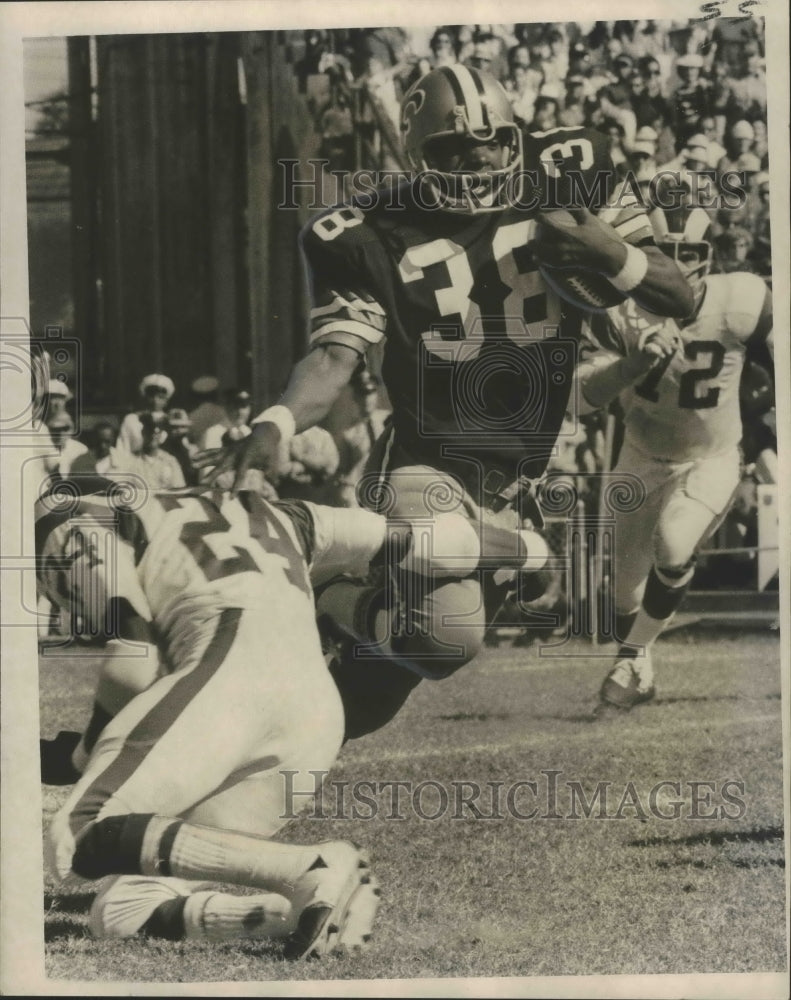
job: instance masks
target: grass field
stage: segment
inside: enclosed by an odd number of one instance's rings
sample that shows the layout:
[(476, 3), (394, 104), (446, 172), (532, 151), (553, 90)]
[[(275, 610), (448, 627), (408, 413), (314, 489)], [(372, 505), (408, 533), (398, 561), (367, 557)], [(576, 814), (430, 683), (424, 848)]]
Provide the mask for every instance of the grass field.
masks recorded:
[[(346, 791), (346, 818), (338, 818), (339, 785), (329, 787), (321, 818), (304, 817), (287, 828), (286, 838), (309, 842), (342, 836), (370, 848), (384, 895), (370, 952), (299, 965), (286, 964), (266, 942), (217, 945), (142, 941), (96, 942), (86, 932), (91, 886), (63, 895), (49, 883), (44, 896), (47, 975), (59, 979), (183, 981), (386, 978), (640, 973), (777, 972), (785, 969), (785, 909), (779, 644), (777, 633), (675, 632), (656, 648), (658, 698), (626, 715), (593, 716), (597, 691), (608, 661), (587, 655), (553, 660), (510, 646), (486, 650), (476, 662), (440, 684), (423, 683), (390, 727), (344, 748), (332, 781), (430, 781), (416, 805), (426, 815), (442, 812), (441, 788), (449, 795), (447, 809), (435, 820), (420, 818), (408, 793), (395, 803), (393, 788), (365, 789), (375, 805), (357, 802), (357, 813), (376, 817), (352, 819), (351, 785)], [(82, 725), (92, 692), (91, 667), (47, 656), (41, 659), (42, 736)], [(502, 782), (501, 809), (493, 808), (491, 784), (478, 801), (479, 819), (456, 796), (459, 781)], [(568, 784), (577, 781), (590, 802), (598, 782), (609, 782), (605, 819), (599, 802), (586, 819)], [(45, 788), (45, 820), (63, 799), (63, 789)], [(681, 783), (681, 795), (667, 786), (651, 801), (651, 789), (663, 780)], [(554, 810), (547, 799), (548, 771), (557, 771)], [(522, 785), (508, 808), (507, 793), (519, 781), (534, 781), (536, 792)], [(689, 782), (714, 782), (695, 793)], [(395, 806), (404, 819), (388, 818)]]

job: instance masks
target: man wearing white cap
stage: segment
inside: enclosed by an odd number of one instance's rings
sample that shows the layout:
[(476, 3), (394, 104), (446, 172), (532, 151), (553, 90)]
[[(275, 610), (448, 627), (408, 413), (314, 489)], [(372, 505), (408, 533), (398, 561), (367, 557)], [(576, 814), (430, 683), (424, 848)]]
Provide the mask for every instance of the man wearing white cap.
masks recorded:
[(676, 62), (676, 70), (680, 80), (680, 84), (674, 93), (674, 117), (673, 126), (677, 138), (682, 140), (699, 131), (701, 119), (709, 113), (710, 95), (708, 83), (700, 79), (700, 74), (703, 67), (703, 58), (696, 53), (679, 56)]
[(143, 413), (164, 414), (168, 402), (175, 392), (174, 382), (166, 375), (155, 373), (144, 376), (140, 384), (139, 392), (144, 404), (140, 410), (126, 415), (121, 424), (117, 443), (119, 448), (136, 455), (141, 451), (143, 443), (143, 436), (140, 418)]

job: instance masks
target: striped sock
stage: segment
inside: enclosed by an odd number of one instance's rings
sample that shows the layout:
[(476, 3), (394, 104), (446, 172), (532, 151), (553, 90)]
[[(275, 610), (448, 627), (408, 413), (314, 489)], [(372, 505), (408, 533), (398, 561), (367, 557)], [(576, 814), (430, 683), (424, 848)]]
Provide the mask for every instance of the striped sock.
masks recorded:
[(223, 892), (201, 891), (192, 894), (187, 900), (183, 913), (183, 923), (186, 938), (219, 941), (243, 938), (277, 938), (286, 936), (293, 929), (291, 917), (291, 905), (285, 897), (275, 894), (259, 894), (247, 896), (237, 896)]

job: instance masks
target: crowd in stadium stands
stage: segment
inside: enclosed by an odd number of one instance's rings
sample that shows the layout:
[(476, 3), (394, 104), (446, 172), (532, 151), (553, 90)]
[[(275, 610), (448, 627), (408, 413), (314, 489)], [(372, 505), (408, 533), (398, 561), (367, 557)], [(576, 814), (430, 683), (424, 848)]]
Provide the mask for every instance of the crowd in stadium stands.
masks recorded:
[[(609, 135), (615, 168), (623, 175), (631, 172), (648, 198), (651, 179), (664, 170), (680, 174), (683, 202), (705, 208), (711, 214), (716, 241), (715, 272), (747, 270), (771, 277), (768, 154), (762, 20), (758, 18), (715, 18), (704, 21), (639, 21), (456, 25), (417, 29), (389, 28), (314, 30), (305, 33), (295, 67), (302, 90), (310, 96), (324, 153), (336, 169), (353, 169), (352, 153), (354, 129), (376, 131), (376, 123), (355, 107), (352, 94), (361, 89), (382, 112), (397, 136), (400, 100), (410, 85), (431, 68), (458, 62), (491, 72), (507, 89), (517, 117), (532, 131), (585, 125)], [(737, 171), (747, 199), (739, 208), (718, 209), (715, 199), (726, 171)]]

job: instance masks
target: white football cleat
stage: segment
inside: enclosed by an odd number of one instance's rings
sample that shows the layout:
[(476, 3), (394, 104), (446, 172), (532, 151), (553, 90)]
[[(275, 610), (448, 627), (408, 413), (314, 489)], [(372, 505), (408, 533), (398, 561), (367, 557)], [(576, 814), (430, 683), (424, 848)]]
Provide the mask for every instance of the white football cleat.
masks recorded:
[(288, 940), (283, 953), (288, 959), (316, 958), (342, 951), (362, 950), (367, 947), (380, 900), (380, 888), (370, 869), (367, 853), (346, 841), (332, 841), (317, 845), (319, 854), (313, 865), (298, 881), (291, 902), (297, 925)]
[(648, 702), (654, 698), (655, 690), (650, 652), (646, 650), (644, 658), (625, 657), (618, 660), (603, 682), (600, 692), (600, 700), (604, 703), (627, 710), (638, 704)]

